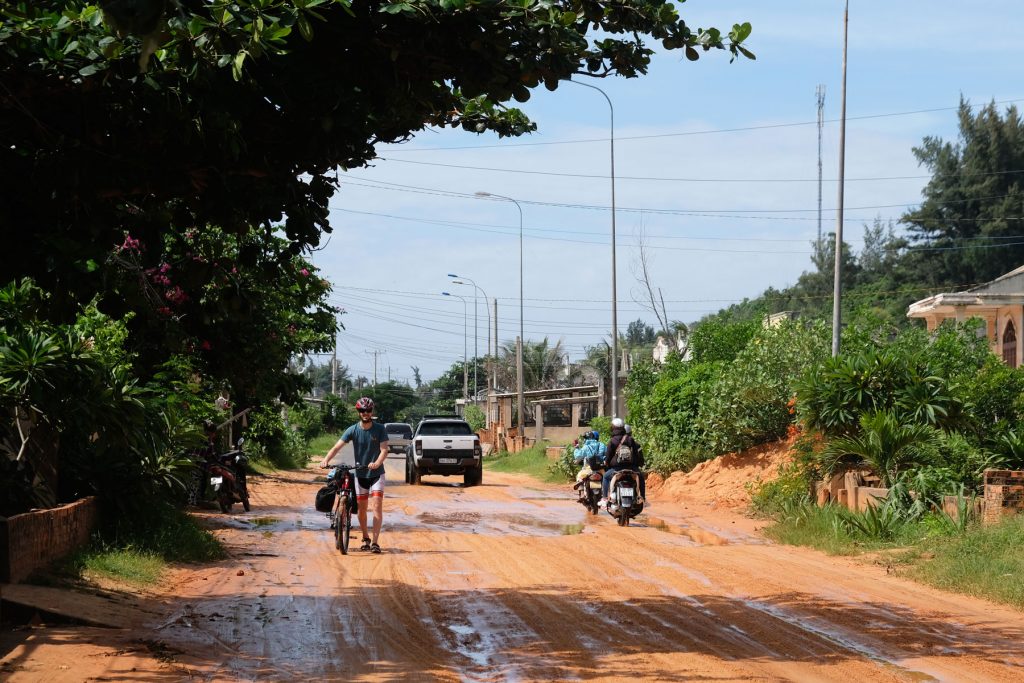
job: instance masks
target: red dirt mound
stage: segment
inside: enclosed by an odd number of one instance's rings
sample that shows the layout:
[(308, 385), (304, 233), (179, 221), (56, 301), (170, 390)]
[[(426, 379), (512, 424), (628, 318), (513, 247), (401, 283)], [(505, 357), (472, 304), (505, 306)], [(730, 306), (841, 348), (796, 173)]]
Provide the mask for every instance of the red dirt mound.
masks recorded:
[(655, 500), (664, 500), (677, 503), (700, 502), (716, 507), (742, 507), (750, 504), (750, 495), (746, 488), (747, 483), (759, 481), (771, 481), (778, 477), (779, 466), (792, 461), (790, 450), (793, 444), (793, 438), (765, 444), (737, 453), (729, 453), (699, 464), (690, 472), (675, 472), (666, 479), (652, 473), (648, 479), (648, 487)]

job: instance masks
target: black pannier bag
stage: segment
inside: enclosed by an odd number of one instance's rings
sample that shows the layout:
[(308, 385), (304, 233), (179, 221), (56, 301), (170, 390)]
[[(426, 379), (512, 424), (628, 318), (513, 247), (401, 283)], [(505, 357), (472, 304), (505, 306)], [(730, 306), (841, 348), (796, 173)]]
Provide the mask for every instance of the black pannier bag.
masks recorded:
[(332, 512), (334, 505), (337, 492), (334, 486), (325, 486), (318, 490), (315, 500), (315, 509), (320, 512)]

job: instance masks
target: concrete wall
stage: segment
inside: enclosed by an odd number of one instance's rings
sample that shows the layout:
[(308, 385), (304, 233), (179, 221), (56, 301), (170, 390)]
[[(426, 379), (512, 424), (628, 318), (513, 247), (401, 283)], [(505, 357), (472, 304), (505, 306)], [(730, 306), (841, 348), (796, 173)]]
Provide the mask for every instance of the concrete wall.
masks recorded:
[(33, 571), (49, 564), (88, 542), (91, 533), (97, 523), (98, 513), (96, 498), (90, 497), (57, 508), (35, 511), (0, 519), (0, 582), (16, 583), (24, 579)]

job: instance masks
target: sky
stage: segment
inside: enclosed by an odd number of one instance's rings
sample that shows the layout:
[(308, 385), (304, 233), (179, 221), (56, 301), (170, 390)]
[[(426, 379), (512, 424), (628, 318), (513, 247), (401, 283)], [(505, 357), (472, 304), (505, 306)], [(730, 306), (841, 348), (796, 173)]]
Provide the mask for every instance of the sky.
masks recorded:
[[(521, 108), (538, 124), (537, 132), (517, 139), (432, 128), (399, 145), (381, 145), (372, 167), (344, 172), (331, 206), (332, 235), (311, 258), (333, 285), (330, 302), (345, 309), (337, 349), (339, 361), (359, 376), (412, 383), (416, 366), (424, 382), (435, 378), (464, 357), (486, 354), (495, 298), (499, 343), (512, 344), (522, 323), (526, 340), (560, 342), (571, 361), (608, 336), (612, 327), (612, 199), (609, 104), (598, 91), (565, 82), (553, 93), (540, 87)], [(750, 21), (754, 30), (745, 44), (758, 59), (730, 61), (727, 51), (704, 52), (698, 62), (689, 62), (678, 52), (658, 51), (646, 77), (579, 80), (602, 87), (614, 106), (616, 311), (619, 331), (638, 318), (657, 328), (635, 276), (642, 234), (652, 284), (661, 291), (669, 319), (688, 323), (768, 289), (791, 286), (810, 265), (811, 245), (818, 233), (818, 139), (816, 87), (826, 88), (822, 140), (822, 234), (835, 232), (837, 221), (843, 10), (842, 0), (689, 0), (675, 5), (690, 27), (719, 27)], [(911, 151), (927, 136), (957, 141), (956, 109), (961, 96), (973, 104), (1024, 104), (1024, 84), (1018, 83), (1024, 52), (1024, 5), (1017, 0), (976, 0), (972, 2), (853, 0), (850, 4), (843, 240), (858, 249), (865, 226), (877, 218), (894, 221), (919, 203), (928, 174)], [(515, 199), (522, 211), (522, 281), (520, 277), (520, 214), (512, 200), (476, 196), (479, 191)], [(452, 284), (449, 272), (474, 280), (476, 286)]]

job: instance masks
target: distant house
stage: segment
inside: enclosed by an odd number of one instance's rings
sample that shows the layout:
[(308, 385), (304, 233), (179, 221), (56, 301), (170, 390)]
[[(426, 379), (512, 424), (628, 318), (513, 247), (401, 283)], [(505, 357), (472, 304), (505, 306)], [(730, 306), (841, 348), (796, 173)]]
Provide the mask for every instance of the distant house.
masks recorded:
[(689, 360), (691, 355), (687, 339), (685, 335), (678, 335), (674, 340), (663, 335), (658, 335), (652, 353), (653, 360), (657, 363), (664, 364), (673, 348), (679, 353), (683, 360)]
[(767, 315), (764, 321), (764, 328), (773, 328), (778, 326), (787, 321), (797, 320), (799, 317), (799, 311), (784, 311)]
[(972, 318), (980, 318), (986, 321), (986, 334), (991, 350), (1013, 368), (1021, 366), (1024, 361), (1024, 348), (1021, 344), (1021, 331), (1024, 326), (1024, 265), (990, 282), (960, 292), (940, 293), (913, 303), (908, 308), (907, 317), (925, 319), (928, 331), (934, 331), (944, 320), (951, 319), (962, 321)]

